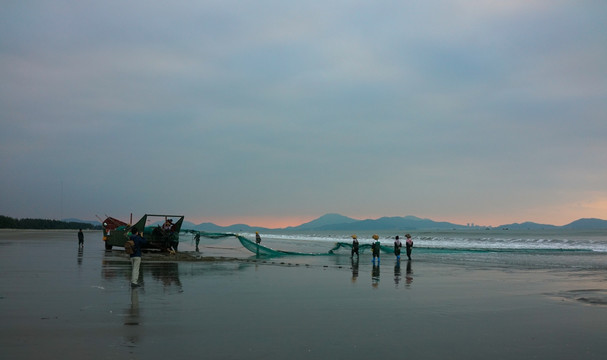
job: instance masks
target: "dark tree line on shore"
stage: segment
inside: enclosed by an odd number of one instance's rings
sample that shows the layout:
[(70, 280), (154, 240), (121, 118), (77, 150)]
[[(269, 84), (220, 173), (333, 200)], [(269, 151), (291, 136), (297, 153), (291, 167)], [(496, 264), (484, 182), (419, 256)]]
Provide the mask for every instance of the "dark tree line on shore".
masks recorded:
[(9, 229), (66, 229), (101, 230), (101, 226), (87, 223), (73, 222), (67, 222), (55, 220), (39, 219), (17, 219), (0, 215), (0, 228)]

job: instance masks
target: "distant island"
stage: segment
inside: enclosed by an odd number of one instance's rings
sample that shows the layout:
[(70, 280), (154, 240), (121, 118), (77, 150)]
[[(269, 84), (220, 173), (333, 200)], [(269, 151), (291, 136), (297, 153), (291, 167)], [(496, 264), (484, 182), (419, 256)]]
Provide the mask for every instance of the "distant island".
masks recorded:
[[(607, 220), (591, 218), (585, 218), (574, 221), (566, 225), (559, 226), (529, 222), (506, 224), (495, 227), (489, 227), (470, 224), (464, 225), (447, 222), (439, 222), (429, 219), (425, 219), (414, 216), (394, 217), (383, 217), (376, 219), (359, 220), (338, 214), (330, 213), (311, 221), (297, 226), (271, 229), (272, 228), (257, 227), (245, 224), (237, 224), (226, 226), (221, 226), (211, 223), (196, 224), (184, 221), (182, 229), (187, 229), (210, 232), (243, 232), (266, 231), (361, 231), (402, 230), (406, 231), (423, 230), (464, 230), (468, 229), (509, 230), (539, 230), (562, 229), (591, 230), (603, 229), (607, 231)], [(15, 219), (0, 215), (0, 228), (27, 229), (101, 229), (101, 224), (97, 221), (90, 221), (75, 219), (54, 220), (34, 219)]]

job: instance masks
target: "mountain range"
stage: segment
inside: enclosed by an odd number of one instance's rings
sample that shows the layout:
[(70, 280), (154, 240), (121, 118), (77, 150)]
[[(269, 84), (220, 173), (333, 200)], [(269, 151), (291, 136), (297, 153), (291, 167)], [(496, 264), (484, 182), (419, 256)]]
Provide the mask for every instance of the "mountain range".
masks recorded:
[[(252, 226), (245, 224), (237, 224), (226, 226), (220, 226), (209, 222), (200, 224), (184, 221), (182, 228), (210, 232), (243, 232), (266, 231), (363, 231), (386, 230), (448, 230), (481, 229), (528, 230), (570, 229), (585, 230), (607, 229), (607, 220), (592, 218), (583, 218), (561, 226), (529, 222), (506, 224), (495, 227), (490, 227), (470, 225), (464, 225), (447, 222), (439, 222), (429, 219), (425, 219), (414, 216), (394, 217), (383, 217), (376, 219), (359, 220), (338, 214), (330, 213), (309, 222), (296, 226), (274, 229)], [(99, 222), (86, 221), (74, 219), (69, 220), (91, 223), (99, 225)]]

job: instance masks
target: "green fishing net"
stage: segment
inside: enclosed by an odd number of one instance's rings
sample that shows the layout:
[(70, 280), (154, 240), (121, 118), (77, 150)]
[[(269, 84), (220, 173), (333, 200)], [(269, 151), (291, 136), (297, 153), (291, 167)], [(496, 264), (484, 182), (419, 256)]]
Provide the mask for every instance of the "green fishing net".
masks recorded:
[[(203, 237), (213, 239), (220, 239), (234, 237), (239, 241), (244, 248), (259, 256), (272, 257), (288, 255), (310, 256), (331, 255), (340, 252), (340, 248), (345, 253), (349, 254), (352, 248), (352, 244), (345, 242), (338, 242), (334, 244), (333, 248), (323, 253), (311, 253), (291, 251), (276, 250), (260, 244), (241, 235), (233, 233), (214, 233), (192, 230), (184, 230), (184, 232), (195, 234), (198, 234)], [(361, 244), (359, 247), (359, 253), (371, 252), (371, 244)], [(381, 245), (380, 248), (383, 253), (393, 253), (393, 247)]]

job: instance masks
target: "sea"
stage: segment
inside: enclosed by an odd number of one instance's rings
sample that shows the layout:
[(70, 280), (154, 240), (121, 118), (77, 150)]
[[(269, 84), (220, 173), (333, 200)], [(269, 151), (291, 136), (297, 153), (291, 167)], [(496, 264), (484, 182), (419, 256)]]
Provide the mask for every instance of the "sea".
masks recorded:
[[(555, 269), (588, 270), (607, 269), (607, 230), (575, 230), (571, 229), (523, 230), (473, 229), (469, 230), (445, 230), (397, 231), (356, 232), (360, 245), (372, 244), (372, 234), (378, 234), (384, 251), (382, 257), (393, 258), (392, 250), (394, 241), (397, 234), (404, 243), (405, 233), (410, 233), (414, 242), (413, 256), (417, 262), (431, 262), (460, 265), (465, 264), (501, 267), (508, 266), (524, 269)], [(351, 236), (355, 232), (319, 231), (292, 232), (284, 231), (264, 234), (262, 244), (271, 249), (309, 255), (350, 255)], [(362, 247), (361, 256), (371, 257), (370, 246)], [(248, 239), (255, 239), (255, 233), (241, 233)], [(337, 243), (346, 246), (334, 249)]]

